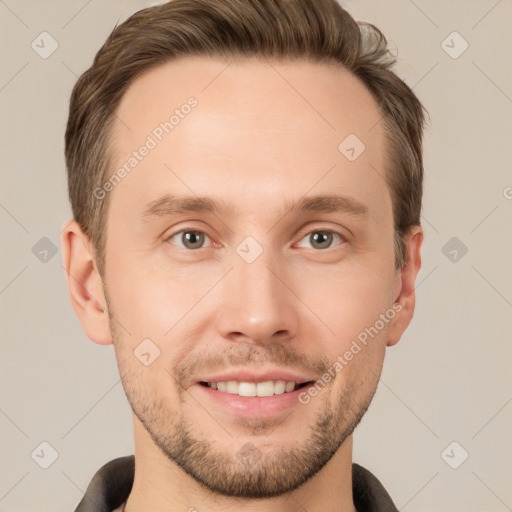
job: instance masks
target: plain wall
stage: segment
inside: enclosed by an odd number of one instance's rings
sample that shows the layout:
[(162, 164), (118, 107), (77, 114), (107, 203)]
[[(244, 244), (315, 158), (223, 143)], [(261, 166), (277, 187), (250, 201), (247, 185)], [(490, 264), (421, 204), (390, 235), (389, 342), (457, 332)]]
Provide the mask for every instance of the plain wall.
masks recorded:
[[(422, 268), (418, 277), (416, 314), (401, 341), (387, 352), (382, 378), (372, 405), (355, 433), (354, 460), (377, 474), (400, 509), (410, 512), (444, 511), (499, 512), (512, 509), (512, 269), (512, 159), (511, 155), (512, 73), (510, 64), (512, 1), (379, 0), (342, 1), (355, 18), (376, 24), (398, 50), (397, 73), (412, 87), (431, 115), (425, 135), (425, 188), (422, 221), (425, 233)], [(3, 248), (0, 274), (1, 335), (0, 418), (1, 444), (0, 511), (73, 511), (95, 471), (110, 459), (133, 452), (131, 413), (121, 385), (112, 347), (99, 347), (86, 338), (71, 306), (61, 259), (60, 228), (71, 215), (67, 197), (63, 142), (70, 92), (78, 76), (89, 67), (95, 54), (116, 23), (151, 2), (63, 0), (51, 1), (6, 0), (0, 3), (0, 18), (2, 67), (0, 72), (1, 152), (0, 222)], [(30, 45), (45, 30), (59, 43), (56, 51), (44, 60)], [(47, 469), (42, 469), (30, 455), (46, 441), (58, 452), (58, 459)], [(470, 456), (457, 470), (450, 467), (459, 461), (464, 448)], [(455, 59), (465, 41), (470, 46)], [(40, 259), (43, 250), (48, 250), (46, 262)]]

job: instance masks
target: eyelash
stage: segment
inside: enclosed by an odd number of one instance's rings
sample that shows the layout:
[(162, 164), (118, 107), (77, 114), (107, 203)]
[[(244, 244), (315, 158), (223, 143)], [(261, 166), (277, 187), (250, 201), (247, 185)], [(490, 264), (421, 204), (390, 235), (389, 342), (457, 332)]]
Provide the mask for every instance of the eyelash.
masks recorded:
[[(342, 241), (338, 246), (343, 245), (347, 240), (345, 236), (338, 232), (333, 230), (318, 228), (314, 228), (303, 235), (299, 240), (299, 241), (303, 240), (306, 236), (316, 232), (318, 233), (331, 234), (338, 236)], [(206, 235), (211, 241), (211, 237), (203, 231), (193, 228), (186, 228), (175, 232), (167, 237), (166, 236), (166, 241), (168, 241), (175, 236), (183, 233), (190, 232)], [(178, 247), (181, 249), (187, 250), (191, 252), (197, 251), (201, 249), (205, 249), (205, 247), (201, 247), (198, 249), (188, 249), (184, 247)], [(325, 249), (316, 249), (320, 252), (323, 251), (327, 251), (337, 246), (329, 247)]]

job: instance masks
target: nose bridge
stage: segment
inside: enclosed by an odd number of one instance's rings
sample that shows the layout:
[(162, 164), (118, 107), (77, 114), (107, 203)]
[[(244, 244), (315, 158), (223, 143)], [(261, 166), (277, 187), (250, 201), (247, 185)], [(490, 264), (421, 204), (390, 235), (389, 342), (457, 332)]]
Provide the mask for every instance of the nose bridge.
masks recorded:
[(287, 272), (282, 270), (283, 266), (273, 256), (268, 250), (264, 250), (253, 260), (255, 248), (249, 240), (246, 245), (242, 242), (233, 258), (233, 270), (229, 274), (225, 283), (223, 300), (219, 318), (219, 328), (224, 336), (242, 335), (255, 342), (264, 342), (278, 334), (285, 337), (294, 336), (297, 322), (293, 305), (293, 295), (284, 284)]

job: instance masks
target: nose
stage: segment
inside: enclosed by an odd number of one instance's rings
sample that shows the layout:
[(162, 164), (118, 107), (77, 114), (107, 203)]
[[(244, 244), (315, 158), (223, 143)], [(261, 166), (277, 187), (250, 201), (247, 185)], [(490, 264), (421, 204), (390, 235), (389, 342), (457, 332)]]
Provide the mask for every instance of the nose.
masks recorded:
[(220, 306), (216, 319), (218, 331), (223, 339), (264, 345), (278, 340), (283, 341), (295, 337), (298, 325), (298, 312), (299, 302), (291, 290), (290, 282), (291, 277), (284, 264), (278, 265), (270, 257), (266, 257), (264, 252), (255, 262), (248, 263), (236, 255), (233, 261), (234, 267), (222, 282)]

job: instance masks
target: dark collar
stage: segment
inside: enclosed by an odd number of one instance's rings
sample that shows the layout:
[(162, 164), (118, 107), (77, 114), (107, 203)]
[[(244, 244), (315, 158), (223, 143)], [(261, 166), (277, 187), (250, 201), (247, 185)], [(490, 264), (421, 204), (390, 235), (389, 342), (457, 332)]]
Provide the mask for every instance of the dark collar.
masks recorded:
[[(111, 512), (125, 502), (129, 495), (133, 484), (135, 465), (134, 454), (112, 460), (103, 466), (96, 472), (75, 512)], [(354, 504), (358, 512), (398, 512), (389, 495), (380, 482), (372, 473), (360, 465), (352, 463), (353, 495)]]

